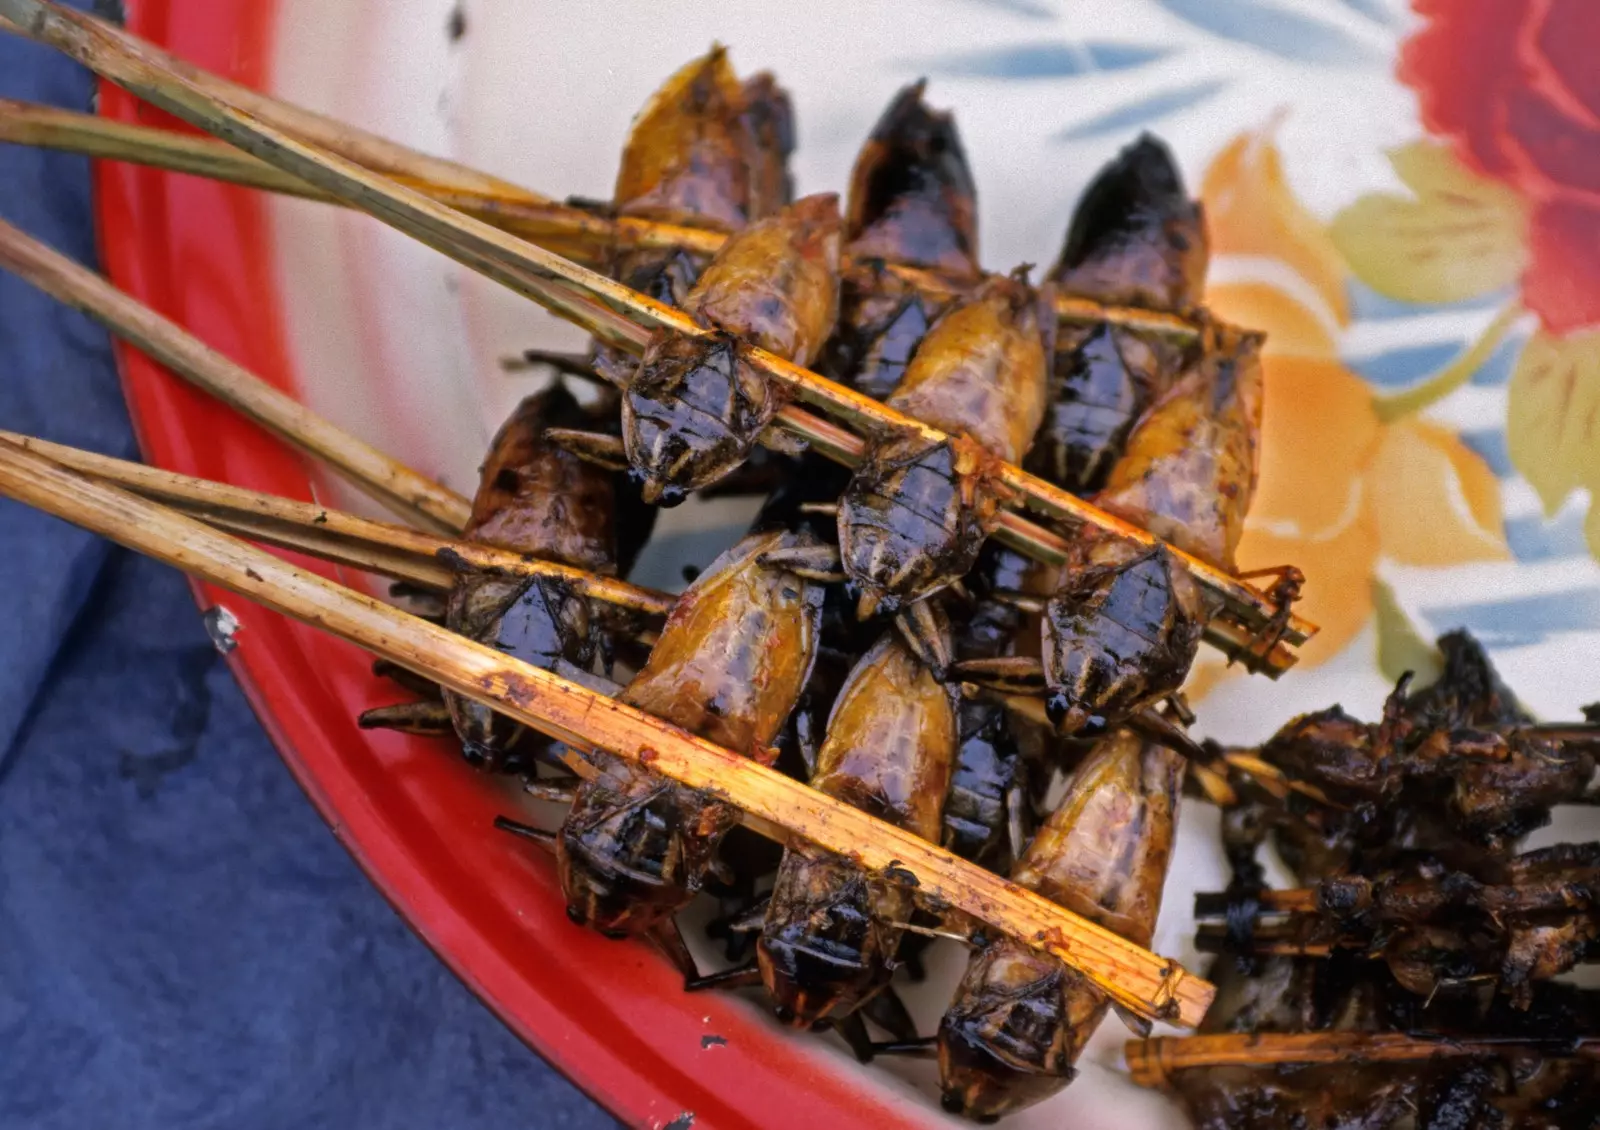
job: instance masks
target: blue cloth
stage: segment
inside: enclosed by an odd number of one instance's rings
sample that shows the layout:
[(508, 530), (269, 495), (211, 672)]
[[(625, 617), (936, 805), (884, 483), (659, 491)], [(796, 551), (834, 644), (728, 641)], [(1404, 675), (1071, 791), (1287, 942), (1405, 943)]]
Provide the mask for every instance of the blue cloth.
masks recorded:
[[(207, 636), (181, 576), (7, 500), (0, 504), (0, 1128), (338, 1128), (603, 1127), (615, 1122), (518, 1042), (412, 935), (339, 847), (277, 758)], [(127, 457), (135, 452), (106, 334), (89, 320), (0, 272), (0, 426)], [(0, 145), (0, 216), (81, 261), (94, 262), (87, 161), (71, 156)], [(0, 35), (0, 95), (87, 110), (93, 93), (88, 75), (56, 54)]]

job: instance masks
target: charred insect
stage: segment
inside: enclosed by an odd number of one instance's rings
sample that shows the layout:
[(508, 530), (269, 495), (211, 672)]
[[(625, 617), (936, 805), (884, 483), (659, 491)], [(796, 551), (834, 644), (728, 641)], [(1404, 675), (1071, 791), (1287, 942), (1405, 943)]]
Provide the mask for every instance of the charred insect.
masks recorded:
[[(582, 424), (595, 418), (559, 383), (524, 400), (495, 436), (483, 467), (465, 538), (606, 575), (618, 572), (617, 508), (628, 503), (617, 492), (612, 475), (543, 440), (543, 431), (552, 424)], [(468, 572), (459, 576), (445, 604), (445, 624), (453, 630), (543, 668), (569, 673), (589, 671), (607, 636), (585, 600), (557, 581), (537, 578), (508, 578)], [(411, 729), (424, 722), (442, 732), (452, 726), (469, 761), (493, 772), (513, 767), (512, 752), (522, 733), (520, 726), (482, 705), (446, 691), (442, 707), (382, 708), (362, 716), (364, 726), (386, 726), (402, 721)], [(628, 564), (648, 535), (653, 512), (639, 506), (630, 513), (624, 550)]]
[[(820, 593), (795, 574), (762, 563), (765, 554), (798, 541), (797, 535), (777, 533), (749, 537), (717, 559), (678, 600), (645, 666), (620, 694), (620, 699), (725, 747), (763, 759), (811, 673), (819, 628)], [(698, 891), (723, 835), (734, 825), (738, 813), (714, 797), (685, 788), (639, 764), (596, 751), (588, 757), (599, 773), (581, 786), (556, 839), (558, 865), (571, 919), (612, 936), (646, 933), (662, 925)]]
[(1119, 154), (1091, 183), (1075, 211), (1060, 258), (1049, 274), (1068, 292), (1114, 305), (1140, 306), (1160, 310), (1183, 311), (1199, 305), (1210, 255), (1202, 208), (1188, 196), (1171, 153), (1162, 142), (1146, 133)]
[(922, 343), (888, 405), (951, 434), (951, 438), (932, 445), (913, 432), (876, 439), (842, 499), (839, 512), (839, 546), (844, 571), (860, 592), (859, 614), (864, 617), (881, 608), (890, 613), (933, 594), (957, 580), (973, 566), (1000, 498), (988, 469), (993, 460), (1016, 461), (1026, 449), (1043, 413), (1046, 354), (1038, 296), (1019, 279), (992, 278), (942, 317)]
[[(1011, 872), (1012, 880), (1145, 946), (1151, 940), (1170, 857), (1184, 766), (1181, 755), (1122, 730), (1098, 745), (1072, 777), (1066, 794)], [(1011, 938), (988, 944), (975, 954), (939, 1029), (938, 1046), (943, 1106), (953, 1112), (986, 1122), (1041, 1101), (1067, 1085), (1075, 1075), (1074, 1062), (1111, 1003), (1096, 987), (1059, 961)]]
[(613, 466), (624, 455), (647, 500), (670, 506), (682, 501), (688, 491), (716, 482), (743, 462), (782, 405), (782, 398), (748, 362), (743, 352), (747, 342), (801, 364), (809, 364), (831, 331), (836, 314), (840, 223), (835, 195), (825, 193), (803, 199), (772, 218), (760, 221), (729, 239), (680, 304), (685, 312), (716, 333), (699, 338), (659, 332), (647, 346), (643, 359), (622, 386), (622, 443), (603, 436), (563, 432), (556, 438), (567, 447)]
[[(884, 399), (899, 384), (918, 345), (950, 300), (950, 285), (964, 285), (978, 277), (975, 188), (952, 116), (928, 108), (922, 99), (925, 83), (919, 82), (901, 90), (883, 114), (858, 155), (852, 174), (846, 217), (846, 249), (854, 261), (841, 280), (840, 322), (820, 361), (822, 372), (876, 399)], [(936, 280), (925, 280), (888, 270), (888, 264), (914, 267), (935, 273)]]
[(1087, 539), (1075, 546), (1076, 559), (1062, 588), (1046, 602), (1027, 602), (1043, 611), (1042, 660), (1019, 657), (967, 661), (956, 665), (959, 675), (1002, 690), (1025, 693), (1045, 687), (1047, 713), (1059, 732), (1066, 736), (1097, 737), (1126, 721), (1174, 737), (1148, 707), (1178, 690), (1192, 665), (1204, 626), (1204, 608), (1198, 587), (1163, 544), (1143, 549), (1120, 542)]
[(1583, 798), (1600, 754), (1600, 732), (1588, 724), (1535, 725), (1500, 681), (1482, 648), (1465, 633), (1452, 633), (1439, 641), (1447, 662), (1438, 682), (1413, 697), (1404, 679), (1389, 700), (1380, 723), (1362, 722), (1336, 707), (1292, 720), (1256, 751), (1261, 760), (1319, 788), (1335, 805), (1308, 822), (1268, 798), (1252, 797), (1258, 839), (1271, 835), (1281, 855), (1302, 882), (1313, 882), (1351, 871), (1368, 874), (1400, 866), (1420, 854), (1453, 869), (1476, 871), (1513, 855), (1520, 837), (1548, 822), (1552, 806)]
[[(1046, 277), (1062, 291), (1107, 301), (1181, 312), (1198, 305), (1209, 260), (1200, 206), (1189, 198), (1167, 147), (1147, 136), (1114, 159), (1096, 178), (1076, 209), (1062, 256)], [(1055, 359), (1049, 410), (1028, 459), (1027, 469), (1068, 490), (1085, 495), (1100, 488), (1120, 456), (1135, 421), (1197, 359), (1193, 349), (1106, 322), (1080, 330), (1063, 328)]]
[[(892, 878), (867, 872), (858, 863), (798, 842), (786, 849), (756, 947), (762, 979), (780, 1017), (802, 1028), (845, 1017), (889, 984), (901, 935), (913, 909), (912, 890)], [(878, 642), (855, 667), (836, 700), (811, 782), (813, 787), (931, 840), (937, 839), (955, 751), (956, 723), (949, 693), (892, 633)]]
[(880, 118), (858, 156), (851, 175), (846, 231), (849, 250), (854, 256), (927, 269), (955, 279), (975, 279), (978, 274), (975, 185), (951, 114), (932, 110), (923, 102), (924, 80), (901, 89)]
[(1234, 555), (1258, 478), (1262, 385), (1258, 335), (1220, 329), (1207, 355), (1150, 408), (1128, 439), (1124, 453), (1095, 499), (1096, 504), (1203, 560), (1234, 573)]

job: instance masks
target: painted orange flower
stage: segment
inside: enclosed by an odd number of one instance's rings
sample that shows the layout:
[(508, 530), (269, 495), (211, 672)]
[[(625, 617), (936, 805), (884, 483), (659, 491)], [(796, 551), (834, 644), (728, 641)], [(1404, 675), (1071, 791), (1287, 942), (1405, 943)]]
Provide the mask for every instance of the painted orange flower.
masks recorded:
[(1421, 567), (1508, 558), (1498, 484), (1489, 467), (1448, 429), (1410, 414), (1405, 402), (1378, 400), (1369, 386), (1338, 360), (1338, 338), (1349, 320), (1346, 264), (1327, 228), (1294, 199), (1269, 129), (1238, 137), (1214, 159), (1202, 188), (1215, 258), (1206, 301), (1228, 321), (1267, 331), (1261, 479), (1237, 558), (1242, 570), (1292, 562), (1307, 575), (1302, 611), (1322, 632), (1302, 650), (1302, 665), (1320, 664), (1347, 647), (1374, 616), (1373, 578), (1380, 559)]

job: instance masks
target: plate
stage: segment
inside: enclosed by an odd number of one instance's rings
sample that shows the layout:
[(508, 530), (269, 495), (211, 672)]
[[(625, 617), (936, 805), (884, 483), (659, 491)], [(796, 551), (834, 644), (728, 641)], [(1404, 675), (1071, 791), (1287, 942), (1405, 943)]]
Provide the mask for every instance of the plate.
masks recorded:
[[(1427, 640), (1452, 626), (1472, 627), (1536, 712), (1566, 717), (1600, 692), (1587, 661), (1600, 643), (1600, 570), (1587, 550), (1581, 468), (1600, 464), (1560, 422), (1583, 410), (1529, 376), (1541, 364), (1588, 374), (1583, 278), (1519, 273), (1541, 189), (1490, 169), (1451, 128), (1449, 81), (1429, 70), (1428, 38), (1462, 31), (1414, 24), (1399, 0), (1131, 1), (1101, 13), (1045, 0), (929, 0), (914, 19), (888, 0), (776, 7), (703, 2), (667, 11), (657, 4), (542, 5), (490, 0), (132, 0), (130, 30), (222, 74), (552, 194), (606, 197), (630, 115), (669, 72), (720, 39), (742, 74), (770, 67), (794, 94), (801, 138), (794, 170), (801, 192), (840, 186), (875, 116), (903, 83), (927, 73), (932, 104), (954, 108), (979, 185), (983, 259), (991, 269), (1054, 259), (1073, 202), (1096, 168), (1146, 127), (1168, 138), (1213, 221), (1212, 301), (1224, 314), (1270, 331), (1262, 486), (1240, 559), (1249, 566), (1293, 560), (1311, 576), (1305, 611), (1326, 628), (1301, 668), (1275, 685), (1204, 663), (1194, 682), (1203, 731), (1227, 740), (1257, 741), (1290, 715), (1335, 701), (1372, 715), (1399, 667), (1429, 663)], [(200, 585), (201, 605), (225, 605), (241, 622), (230, 662), (283, 757), (336, 835), (424, 941), (527, 1042), (627, 1123), (647, 1127), (919, 1126), (941, 1123), (924, 1063), (860, 1069), (830, 1038), (795, 1038), (736, 996), (683, 994), (667, 964), (640, 945), (607, 942), (566, 922), (552, 868), (490, 828), (521, 799), (469, 771), (437, 743), (357, 730), (355, 714), (398, 697), (358, 650)], [(117, 283), (274, 384), (408, 462), (467, 493), (490, 433), (529, 385), (499, 369), (498, 358), (529, 346), (575, 348), (579, 334), (363, 216), (153, 171), (105, 164), (96, 171), (104, 261)], [(124, 348), (125, 387), (150, 462), (251, 488), (363, 509), (364, 503), (252, 426)], [(1108, 1020), (1084, 1057), (1084, 1076), (1060, 1097), (1007, 1125), (1182, 1126), (1175, 1108), (1119, 1076), (1120, 1025)], [(1213, 812), (1188, 806), (1155, 948), (1191, 963), (1189, 895), (1221, 883)], [(738, 505), (671, 511), (641, 582), (663, 584), (738, 528)], [(1502, 255), (1454, 242), (1440, 188), (1477, 191)], [(1383, 255), (1407, 215), (1418, 256), (1453, 263), (1453, 287)], [(172, 123), (111, 88), (100, 109), (116, 119)], [(937, 987), (917, 993), (912, 1008), (928, 1031), (942, 1008)], [(947, 986), (962, 958), (949, 950), (932, 979)]]

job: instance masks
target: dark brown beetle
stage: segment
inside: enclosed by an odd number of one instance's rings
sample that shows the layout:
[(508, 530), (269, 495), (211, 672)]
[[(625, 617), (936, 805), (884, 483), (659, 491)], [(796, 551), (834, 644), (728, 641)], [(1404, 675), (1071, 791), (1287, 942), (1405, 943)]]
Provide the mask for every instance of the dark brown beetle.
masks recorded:
[[(1011, 879), (1143, 946), (1150, 945), (1171, 854), (1184, 769), (1180, 754), (1121, 730), (1099, 744), (1069, 780), (1067, 793), (1012, 870)], [(939, 1026), (938, 1051), (944, 1108), (986, 1122), (1046, 1099), (1072, 1081), (1078, 1055), (1111, 1004), (1097, 987), (1057, 959), (1010, 938), (991, 942), (973, 955), (955, 998)]]
[[(975, 187), (952, 116), (929, 108), (922, 100), (925, 83), (920, 81), (900, 91), (873, 128), (853, 167), (846, 213), (846, 250), (853, 260), (842, 278), (840, 322), (820, 361), (821, 372), (880, 401), (897, 387), (920, 341), (959, 291), (978, 279)], [(918, 268), (915, 274), (888, 269), (892, 266)]]
[[(761, 976), (780, 1018), (802, 1028), (844, 1017), (889, 985), (903, 928), (913, 912), (912, 890), (891, 876), (869, 873), (857, 863), (801, 842), (785, 850), (756, 948)], [(951, 692), (938, 683), (892, 632), (879, 641), (853, 669), (835, 703), (810, 784), (820, 791), (931, 840), (938, 839), (957, 738)]]
[[(1064, 292), (1111, 303), (1125, 303), (1182, 313), (1199, 306), (1209, 257), (1201, 207), (1189, 198), (1171, 153), (1157, 140), (1146, 135), (1105, 167), (1078, 203), (1062, 255), (1046, 278)], [(1068, 490), (1085, 495), (1100, 488), (1119, 457), (1135, 421), (1198, 357), (1195, 348), (1122, 326), (1104, 323), (1083, 328), (1063, 327), (1055, 359), (1050, 407), (1027, 463), (1027, 469)]]
[(622, 388), (622, 439), (563, 431), (555, 437), (574, 451), (614, 466), (624, 456), (648, 501), (675, 506), (690, 491), (714, 483), (742, 464), (784, 402), (780, 393), (747, 361), (745, 346), (754, 345), (807, 366), (832, 330), (837, 310), (840, 222), (836, 195), (820, 194), (802, 199), (775, 216), (752, 225), (728, 240), (680, 304), (685, 313), (716, 333), (698, 338), (658, 331)]
[[(677, 601), (645, 666), (620, 694), (620, 699), (729, 749), (767, 760), (774, 740), (809, 677), (816, 652), (822, 593), (795, 573), (762, 563), (766, 554), (803, 539), (799, 535), (777, 532), (748, 537), (715, 561)], [(663, 926), (699, 890), (722, 837), (736, 823), (738, 813), (715, 797), (680, 786), (642, 765), (598, 752), (587, 755), (599, 774), (581, 785), (556, 840), (558, 866), (571, 918), (613, 937), (646, 933)]]
[[(547, 426), (591, 423), (607, 409), (584, 409), (560, 382), (524, 399), (495, 436), (485, 461), (464, 538), (603, 575), (618, 574), (618, 505), (629, 513), (622, 549), (625, 568), (648, 536), (654, 510), (629, 505), (629, 490), (617, 491), (612, 475), (543, 439)], [(609, 656), (608, 635), (587, 601), (556, 580), (499, 577), (467, 571), (459, 576), (446, 601), (443, 621), (452, 630), (535, 665), (569, 675), (590, 671), (597, 655)], [(394, 726), (441, 733), (453, 728), (469, 761), (493, 772), (518, 767), (511, 755), (524, 730), (511, 720), (453, 692), (444, 692), (442, 708), (429, 704), (369, 711), (361, 717), (362, 726)]]
[(860, 593), (858, 613), (864, 618), (880, 608), (893, 613), (952, 584), (973, 567), (1000, 499), (990, 472), (994, 461), (1018, 461), (1043, 415), (1046, 347), (1040, 298), (1021, 279), (992, 277), (943, 316), (923, 342), (888, 405), (952, 435), (933, 445), (912, 432), (875, 439), (839, 506), (839, 555), (845, 573)]
[(1187, 311), (1201, 300), (1209, 258), (1209, 248), (1202, 207), (1188, 196), (1170, 150), (1156, 138), (1146, 133), (1124, 150), (1090, 184), (1075, 211), (1060, 257), (1048, 275), (1067, 292), (1111, 305), (1136, 306), (1168, 311)]

